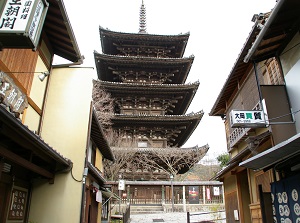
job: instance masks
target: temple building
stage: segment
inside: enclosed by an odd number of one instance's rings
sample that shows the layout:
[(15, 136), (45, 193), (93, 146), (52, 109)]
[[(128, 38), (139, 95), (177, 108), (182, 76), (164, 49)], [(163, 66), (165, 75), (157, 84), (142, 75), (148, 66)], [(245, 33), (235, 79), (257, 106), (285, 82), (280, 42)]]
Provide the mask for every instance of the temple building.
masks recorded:
[[(125, 33), (112, 31), (101, 27), (99, 29), (102, 48), (102, 53), (94, 52), (95, 61), (98, 77), (94, 82), (94, 87), (99, 86), (111, 95), (114, 101), (114, 115), (111, 120), (112, 128), (119, 138), (118, 143), (112, 142), (111, 147), (116, 157), (123, 152), (124, 156), (131, 154), (130, 162), (126, 162), (119, 170), (117, 176), (112, 176), (112, 181), (116, 182), (119, 177), (125, 180), (127, 188), (122, 195), (122, 199), (132, 202), (145, 202), (164, 203), (170, 196), (170, 177), (185, 173), (195, 164), (199, 162), (208, 151), (209, 146), (205, 145), (200, 147), (182, 148), (194, 131), (202, 119), (204, 111), (186, 113), (199, 87), (199, 82), (185, 84), (195, 57), (183, 57), (190, 33), (175, 35), (158, 35), (148, 34), (146, 28), (146, 11), (143, 2), (140, 11), (140, 25), (138, 33)], [(178, 200), (185, 199), (185, 187), (181, 185), (178, 190)], [(187, 191), (186, 196), (189, 196)]]

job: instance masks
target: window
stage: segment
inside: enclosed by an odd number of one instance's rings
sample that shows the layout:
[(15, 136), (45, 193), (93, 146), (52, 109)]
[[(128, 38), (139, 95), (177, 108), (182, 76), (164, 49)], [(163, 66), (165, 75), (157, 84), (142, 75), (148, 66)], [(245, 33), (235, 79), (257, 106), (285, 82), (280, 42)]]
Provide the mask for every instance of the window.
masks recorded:
[(266, 73), (264, 74), (266, 83), (268, 84), (275, 85), (280, 85), (284, 84), (284, 83), (279, 67), (277, 62), (275, 58), (273, 58), (271, 59), (266, 61), (265, 66), (266, 64), (267, 70), (266, 68)]
[(148, 147), (148, 143), (146, 142), (138, 142), (138, 148), (147, 148)]

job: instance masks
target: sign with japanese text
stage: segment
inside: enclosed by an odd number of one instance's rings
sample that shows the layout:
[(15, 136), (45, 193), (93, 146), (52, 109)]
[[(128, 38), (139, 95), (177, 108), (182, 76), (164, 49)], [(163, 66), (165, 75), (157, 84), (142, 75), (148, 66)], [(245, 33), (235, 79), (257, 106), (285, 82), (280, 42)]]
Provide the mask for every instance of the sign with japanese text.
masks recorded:
[(220, 196), (220, 188), (218, 187), (213, 187), (214, 194), (212, 195), (216, 196)]
[(12, 192), (11, 202), (9, 210), (8, 219), (11, 220), (23, 220), (25, 216), (25, 210), (27, 199), (27, 191), (15, 188), (14, 188)]
[[(22, 38), (26, 38), (32, 43), (33, 47), (37, 46), (39, 38), (48, 7), (48, 3), (44, 0), (7, 0), (1, 12), (0, 23), (1, 45), (4, 45), (1, 47), (8, 47), (7, 45), (14, 47), (14, 43), (9, 41), (9, 36), (14, 35), (13, 39), (16, 41)], [(20, 43), (15, 42), (15, 46), (19, 46)], [(27, 42), (24, 39), (20, 42), (24, 43), (22, 41)], [(17, 34), (20, 37), (16, 37)]]
[(119, 180), (118, 186), (118, 190), (125, 190), (125, 180)]
[(22, 114), (24, 110), (24, 109), (28, 107), (28, 103), (26, 95), (17, 87), (12, 79), (5, 73), (1, 71), (0, 72), (0, 102), (10, 108), (10, 111), (18, 114)]
[(29, 18), (33, 10), (33, 0), (8, 0), (5, 5), (0, 19), (0, 31), (7, 30), (5, 31), (24, 32), (26, 29), (27, 25), (29, 21)]
[(251, 110), (247, 111), (241, 110), (232, 110), (230, 113), (230, 119), (231, 127), (253, 128), (264, 127), (266, 126), (265, 118), (264, 113), (262, 110)]

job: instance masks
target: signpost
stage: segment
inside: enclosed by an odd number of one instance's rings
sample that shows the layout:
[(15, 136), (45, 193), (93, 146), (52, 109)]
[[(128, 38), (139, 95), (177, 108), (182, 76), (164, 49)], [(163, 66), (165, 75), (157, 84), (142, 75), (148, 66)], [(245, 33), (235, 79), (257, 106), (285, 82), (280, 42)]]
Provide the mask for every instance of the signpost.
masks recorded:
[(125, 191), (125, 180), (121, 179), (122, 177), (120, 174), (119, 179), (118, 187), (119, 193), (119, 199), (120, 197), (119, 204), (119, 214), (121, 214), (121, 198), (122, 200), (121, 193), (124, 189)]

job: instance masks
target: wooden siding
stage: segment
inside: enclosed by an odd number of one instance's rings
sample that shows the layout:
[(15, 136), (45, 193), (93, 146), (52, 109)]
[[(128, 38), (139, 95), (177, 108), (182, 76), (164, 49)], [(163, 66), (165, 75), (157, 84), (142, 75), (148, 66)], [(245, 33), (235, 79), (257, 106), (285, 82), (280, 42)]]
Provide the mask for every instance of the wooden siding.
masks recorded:
[(241, 106), (246, 110), (251, 110), (256, 106), (259, 101), (259, 94), (258, 87), (256, 83), (256, 80), (254, 72), (249, 75), (248, 79), (243, 86), (240, 92), (240, 94), (242, 98), (242, 105), (239, 106)]
[(261, 212), (260, 203), (255, 203), (257, 204), (251, 204), (250, 206), (250, 210), (252, 223), (262, 223), (262, 219)]
[(225, 202), (226, 218), (226, 222), (229, 223), (233, 222), (237, 223), (241, 221), (235, 221), (234, 216), (234, 210), (239, 210), (237, 196), (237, 191), (233, 191), (233, 192), (226, 194), (225, 195)]
[[(36, 65), (38, 56), (38, 53), (33, 51), (30, 49), (3, 49), (3, 51), (0, 51), (0, 59), (1, 65), (6, 66), (4, 67), (0, 67), (5, 72), (12, 72), (12, 75), (18, 79), (21, 84), (26, 90), (26, 92), (27, 96), (30, 92), (31, 87)], [(17, 73), (19, 72), (25, 72), (23, 73)]]
[(271, 185), (270, 187), (271, 179), (271, 170), (270, 170), (266, 172), (260, 171), (259, 173), (255, 174), (256, 189), (257, 197), (258, 201), (259, 199), (259, 195), (258, 186), (261, 185), (262, 185), (263, 192), (271, 192)]

